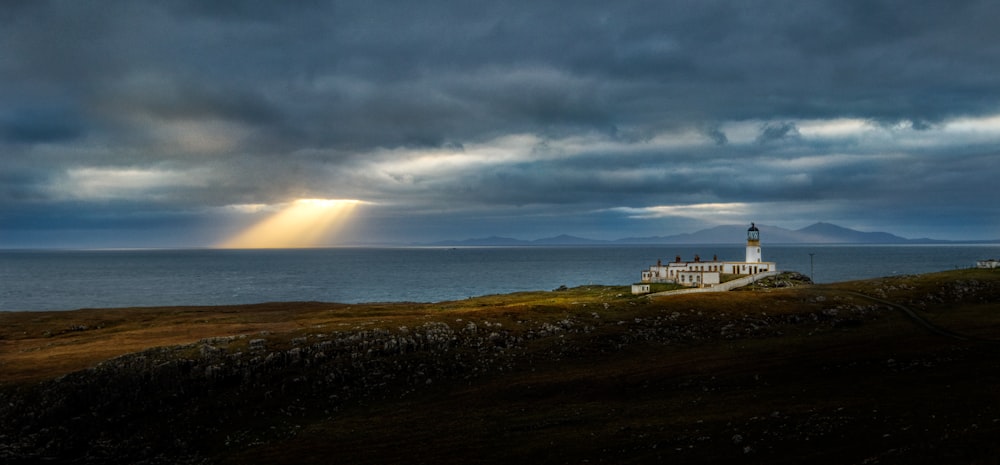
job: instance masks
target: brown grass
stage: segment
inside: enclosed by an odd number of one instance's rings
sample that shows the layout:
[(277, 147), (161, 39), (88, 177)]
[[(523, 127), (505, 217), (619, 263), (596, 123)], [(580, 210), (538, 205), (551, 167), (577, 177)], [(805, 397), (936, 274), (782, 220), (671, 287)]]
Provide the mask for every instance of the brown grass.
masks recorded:
[[(393, 391), (345, 404), (338, 412), (306, 411), (289, 418), (246, 418), (265, 432), (272, 424), (296, 424), (296, 434), (248, 447), (229, 448), (220, 443), (229, 430), (207, 439), (202, 453), (224, 463), (631, 463), (987, 463), (1000, 452), (993, 441), (1000, 432), (1000, 364), (994, 344), (948, 339), (918, 326), (901, 313), (851, 293), (859, 292), (908, 306), (938, 326), (984, 338), (1000, 339), (1000, 272), (961, 270), (947, 273), (750, 292), (691, 294), (647, 298), (630, 296), (627, 288), (594, 286), (563, 291), (487, 296), (455, 302), (351, 305), (316, 303), (279, 303), (242, 306), (127, 309), (40, 313), (0, 313), (0, 384), (28, 384), (89, 367), (111, 357), (151, 347), (185, 344), (211, 337), (269, 332), (267, 343), (280, 345), (307, 333), (416, 326), (428, 321), (444, 321), (455, 326), (471, 320), (497, 322), (516, 334), (528, 325), (568, 318), (596, 322), (593, 332), (530, 341), (514, 371), (438, 381), (404, 397)], [(693, 331), (689, 337), (614, 346), (623, 336), (641, 334), (656, 318)], [(720, 337), (719, 328), (729, 322), (767, 324), (761, 332), (742, 332), (731, 338)], [(847, 324), (826, 324), (811, 317), (834, 312)], [(850, 316), (849, 308), (871, 309), (863, 318)], [(555, 352), (565, 340), (575, 351)]]
[(412, 326), (446, 315), (452, 318), (474, 315), (478, 318), (490, 318), (513, 325), (521, 318), (551, 319), (588, 305), (603, 312), (602, 302), (636, 301), (625, 287), (592, 286), (559, 292), (533, 292), (489, 296), (459, 301), (435, 303), (387, 303), (354, 305), (310, 302), (294, 302), (212, 307), (178, 307), (95, 309), (53, 312), (0, 312), (0, 383), (16, 383), (48, 379), (93, 366), (103, 360), (153, 347), (188, 344), (206, 338), (267, 332), (287, 340), (309, 329), (344, 330), (378, 327)]

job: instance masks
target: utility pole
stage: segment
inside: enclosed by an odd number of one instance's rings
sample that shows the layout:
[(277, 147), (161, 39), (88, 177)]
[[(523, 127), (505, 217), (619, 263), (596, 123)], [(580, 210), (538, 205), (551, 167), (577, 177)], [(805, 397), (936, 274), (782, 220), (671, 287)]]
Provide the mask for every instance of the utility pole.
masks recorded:
[(809, 253), (810, 259), (810, 278), (814, 283), (814, 253)]

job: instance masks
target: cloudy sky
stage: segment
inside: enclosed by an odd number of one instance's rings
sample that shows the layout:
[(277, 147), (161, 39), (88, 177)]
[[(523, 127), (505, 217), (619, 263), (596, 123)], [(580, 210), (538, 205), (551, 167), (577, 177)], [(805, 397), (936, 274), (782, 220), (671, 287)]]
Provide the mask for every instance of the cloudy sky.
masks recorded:
[(1000, 235), (1000, 4), (994, 1), (592, 1), (262, 1), (140, 0), (91, 2), (29, 0), (0, 6), (0, 247), (198, 247), (219, 245), (294, 207), (298, 199), (358, 199), (316, 245), (363, 241), (429, 241), (495, 235), (532, 239), (565, 233), (598, 239), (675, 234), (723, 224), (755, 222), (795, 229), (821, 220), (857, 229), (945, 239), (995, 239)]

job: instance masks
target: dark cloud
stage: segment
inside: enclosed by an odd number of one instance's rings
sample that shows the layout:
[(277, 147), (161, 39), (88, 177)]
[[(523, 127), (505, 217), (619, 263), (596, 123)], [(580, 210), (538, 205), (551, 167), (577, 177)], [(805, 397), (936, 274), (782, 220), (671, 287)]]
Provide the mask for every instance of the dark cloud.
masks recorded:
[(779, 123), (767, 123), (763, 125), (757, 138), (757, 143), (763, 144), (784, 139), (792, 139), (800, 137), (799, 131), (795, 124), (791, 122), (781, 122)]
[[(986, 120), (1000, 112), (1000, 30), (993, 24), (1000, 13), (997, 2), (868, 1), (774, 2), (747, 4), (713, 1), (556, 2), (373, 2), (325, 1), (292, 2), (171, 0), (163, 2), (106, 2), (99, 8), (77, 2), (13, 2), (0, 12), (0, 158), (0, 213), (28, 208), (54, 211), (67, 204), (82, 211), (128, 198), (151, 216), (238, 204), (276, 203), (300, 196), (358, 197), (400, 207), (392, 217), (403, 223), (406, 212), (439, 211), (434, 221), (460, 227), (445, 214), (470, 220), (498, 208), (508, 212), (506, 224), (527, 208), (538, 225), (547, 214), (586, 230), (585, 219), (611, 208), (703, 203), (822, 202), (831, 219), (859, 204), (876, 210), (921, 199), (943, 210), (947, 204), (978, 205), (995, 216), (969, 179), (981, 182), (998, 174), (986, 153), (1000, 141), (997, 126), (981, 122), (964, 129), (955, 121)], [(867, 121), (871, 128), (841, 129), (844, 121)], [(503, 146), (512, 137), (534, 138), (531, 144)]]
[(728, 139), (725, 133), (717, 126), (711, 126), (705, 129), (705, 134), (717, 145), (724, 145), (728, 143)]
[(280, 111), (263, 96), (243, 89), (233, 89), (223, 83), (212, 82), (207, 84), (187, 83), (176, 88), (162, 89), (143, 88), (140, 92), (129, 95), (120, 95), (117, 104), (122, 107), (129, 106), (135, 107), (133, 111), (141, 111), (152, 117), (165, 120), (211, 120), (215, 119), (239, 122), (251, 125), (261, 125), (277, 123), (280, 119)]
[[(769, 8), (737, 8), (721, 3), (690, 4), (627, 2), (615, 7), (580, 7), (567, 12), (560, 4), (515, 2), (483, 8), (448, 2), (427, 2), (420, 5), (319, 2), (281, 7), (251, 2), (205, 6), (199, 3), (179, 2), (142, 8), (118, 5), (100, 15), (53, 9), (41, 18), (64, 32), (57, 38), (21, 27), (13, 48), (32, 74), (70, 81), (93, 92), (79, 96), (92, 102), (134, 97), (118, 93), (120, 79), (143, 74), (158, 76), (173, 86), (169, 93), (149, 96), (157, 111), (197, 111), (192, 104), (229, 114), (249, 105), (247, 116), (279, 113), (302, 132), (282, 131), (288, 145), (307, 136), (307, 144), (353, 148), (440, 143), (478, 136), (488, 127), (546, 127), (552, 130), (628, 128), (636, 126), (690, 123), (692, 117), (705, 120), (842, 116), (935, 120), (952, 114), (962, 95), (983, 97), (984, 81), (982, 51), (958, 51), (946, 34), (979, 12), (974, 5), (943, 10), (923, 5), (840, 2), (805, 7), (778, 3)], [(384, 134), (371, 134), (377, 120), (389, 124)], [(993, 32), (977, 31), (976, 42), (987, 44)], [(929, 18), (943, 18), (943, 27), (929, 28)], [(927, 99), (931, 94), (948, 96), (938, 103)], [(171, 107), (156, 98), (177, 100)]]
[(84, 132), (83, 124), (78, 115), (73, 112), (55, 108), (14, 108), (5, 114), (0, 112), (0, 140), (5, 142), (18, 144), (55, 143), (71, 141), (83, 136)]

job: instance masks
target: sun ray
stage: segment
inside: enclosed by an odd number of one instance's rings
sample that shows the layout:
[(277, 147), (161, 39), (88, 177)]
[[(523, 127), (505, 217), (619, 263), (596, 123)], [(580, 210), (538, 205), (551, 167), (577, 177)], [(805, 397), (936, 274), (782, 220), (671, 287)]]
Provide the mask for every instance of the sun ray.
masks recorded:
[(327, 240), (338, 232), (345, 224), (358, 204), (363, 202), (356, 200), (332, 199), (300, 199), (291, 203), (285, 208), (237, 235), (222, 242), (219, 246), (223, 248), (303, 248), (327, 245)]

